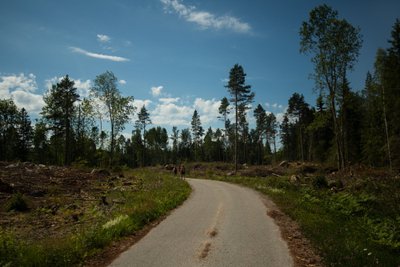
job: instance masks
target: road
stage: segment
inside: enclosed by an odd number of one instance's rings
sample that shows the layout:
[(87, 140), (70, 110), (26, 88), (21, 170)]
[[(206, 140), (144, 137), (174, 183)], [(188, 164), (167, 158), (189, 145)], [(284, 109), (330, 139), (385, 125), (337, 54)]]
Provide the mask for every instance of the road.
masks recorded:
[(286, 244), (281, 238), (279, 229), (270, 217), (266, 215), (267, 209), (259, 194), (252, 190), (234, 185), (216, 181), (192, 179), (188, 180), (193, 189), (193, 193), (188, 200), (155, 228), (150, 231), (144, 238), (119, 256), (110, 266), (114, 267), (121, 266), (138, 266), (142, 267), (151, 266), (245, 266), (293, 266), (293, 262)]

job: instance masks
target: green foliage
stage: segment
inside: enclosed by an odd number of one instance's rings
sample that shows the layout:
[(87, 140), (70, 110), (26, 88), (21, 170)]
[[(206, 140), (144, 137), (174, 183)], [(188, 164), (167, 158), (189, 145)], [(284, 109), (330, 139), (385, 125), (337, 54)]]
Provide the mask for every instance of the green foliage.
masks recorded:
[(18, 192), (18, 193), (12, 195), (12, 197), (6, 202), (5, 209), (7, 211), (20, 211), (22, 212), (28, 210), (28, 205), (25, 198), (22, 194)]
[(365, 225), (367, 230), (371, 235), (372, 240), (378, 244), (385, 246), (392, 250), (399, 251), (400, 249), (400, 216), (395, 217), (394, 219), (390, 218), (376, 219), (364, 218)]

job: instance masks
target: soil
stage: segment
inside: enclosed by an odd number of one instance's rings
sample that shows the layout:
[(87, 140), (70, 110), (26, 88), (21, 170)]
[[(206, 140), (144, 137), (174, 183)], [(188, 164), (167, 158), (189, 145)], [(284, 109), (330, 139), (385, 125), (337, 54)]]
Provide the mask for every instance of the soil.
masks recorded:
[[(103, 218), (118, 206), (118, 199), (110, 198), (110, 192), (121, 190), (134, 189), (135, 184), (131, 181), (135, 178), (125, 178), (120, 175), (113, 176), (107, 170), (98, 170), (88, 171), (56, 166), (48, 166), (29, 163), (14, 163), (0, 162), (0, 229), (11, 232), (26, 241), (36, 241), (48, 238), (62, 238), (78, 231), (86, 225), (89, 220), (92, 225), (97, 219)], [(8, 205), (16, 195), (20, 195), (29, 208), (25, 211), (9, 210)]]
[(275, 222), (279, 227), (281, 232), (281, 235), (288, 245), (291, 254), (293, 258), (295, 267), (324, 267), (322, 259), (316, 251), (317, 251), (312, 245), (309, 240), (305, 238), (301, 232), (298, 224), (294, 221), (287, 215), (280, 211), (278, 207), (266, 196), (262, 196), (265, 204), (268, 209), (267, 215), (273, 218)]

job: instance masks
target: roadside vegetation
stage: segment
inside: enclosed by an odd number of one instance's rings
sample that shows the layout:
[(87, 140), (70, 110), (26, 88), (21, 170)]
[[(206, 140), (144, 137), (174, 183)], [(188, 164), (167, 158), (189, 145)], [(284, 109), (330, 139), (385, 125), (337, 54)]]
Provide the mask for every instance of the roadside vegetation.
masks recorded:
[(340, 172), (332, 173), (315, 164), (294, 163), (281, 167), (277, 166), (273, 167), (254, 166), (242, 168), (236, 175), (227, 171), (233, 167), (225, 164), (192, 164), (190, 176), (218, 180), (243, 185), (254, 189), (270, 197), (282, 211), (298, 223), (303, 233), (312, 243), (322, 257), (326, 266), (400, 266), (400, 177), (392, 175), (386, 171), (361, 168), (353, 168)]
[[(125, 236), (134, 234), (147, 224), (165, 215), (184, 201), (189, 195), (191, 190), (187, 183), (168, 174), (151, 169), (139, 169), (122, 171), (115, 175), (99, 175), (91, 179), (87, 187), (83, 184), (77, 185), (72, 182), (90, 178), (75, 176), (86, 172), (73, 172), (73, 177), (68, 177), (68, 170), (62, 170), (66, 173), (61, 177), (53, 177), (53, 187), (48, 187), (44, 182), (41, 187), (43, 195), (32, 196), (32, 192), (39, 192), (31, 189), (24, 194), (11, 192), (7, 195), (3, 192), (0, 199), (0, 266), (66, 266), (79, 265), (94, 256), (112, 242)], [(64, 181), (70, 182), (70, 193), (62, 191), (65, 186)], [(20, 182), (18, 177), (13, 177), (14, 184)], [(81, 188), (79, 192), (73, 193), (77, 187)], [(2, 184), (6, 184), (8, 180), (4, 178)], [(11, 168), (7, 169), (8, 174)]]

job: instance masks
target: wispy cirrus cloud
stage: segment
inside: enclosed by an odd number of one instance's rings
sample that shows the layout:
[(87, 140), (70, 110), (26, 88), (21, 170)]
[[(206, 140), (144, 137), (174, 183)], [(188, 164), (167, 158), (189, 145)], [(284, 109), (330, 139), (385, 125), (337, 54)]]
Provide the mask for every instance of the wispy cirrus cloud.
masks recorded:
[(179, 0), (160, 0), (163, 4), (165, 10), (171, 10), (175, 12), (180, 16), (184, 18), (186, 21), (195, 23), (204, 29), (213, 28), (218, 30), (223, 29), (227, 29), (232, 30), (236, 32), (243, 33), (248, 33), (252, 30), (250, 24), (243, 22), (239, 19), (235, 17), (224, 15), (226, 16), (218, 16), (209, 12), (205, 11), (197, 11), (195, 6), (189, 6), (185, 5)]
[(116, 62), (125, 62), (130, 60), (128, 59), (123, 57), (117, 56), (107, 55), (105, 54), (95, 53), (76, 47), (70, 47), (70, 48), (72, 52), (82, 54), (89, 57), (95, 58), (108, 60)]

